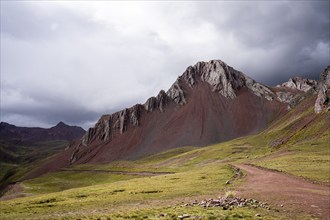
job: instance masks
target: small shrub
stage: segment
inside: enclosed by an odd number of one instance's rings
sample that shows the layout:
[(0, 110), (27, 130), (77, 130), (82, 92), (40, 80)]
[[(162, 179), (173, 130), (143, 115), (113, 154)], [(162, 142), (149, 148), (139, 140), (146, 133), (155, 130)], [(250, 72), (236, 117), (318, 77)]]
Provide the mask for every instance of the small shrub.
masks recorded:
[(225, 193), (225, 197), (228, 198), (234, 198), (236, 194), (234, 191), (228, 191)]

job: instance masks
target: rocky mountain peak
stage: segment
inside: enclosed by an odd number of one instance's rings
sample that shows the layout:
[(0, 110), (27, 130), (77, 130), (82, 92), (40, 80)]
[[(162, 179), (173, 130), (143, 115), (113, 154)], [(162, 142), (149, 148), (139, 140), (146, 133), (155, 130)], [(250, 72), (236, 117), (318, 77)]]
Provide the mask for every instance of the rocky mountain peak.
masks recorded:
[(54, 127), (60, 128), (63, 127), (68, 127), (68, 125), (61, 121)]
[(265, 86), (261, 84), (256, 82), (241, 72), (238, 71), (228, 65), (224, 62), (220, 60), (212, 60), (208, 62), (199, 62), (193, 66), (189, 66), (183, 74), (183, 75), (179, 77), (169, 90), (167, 94), (177, 103), (181, 104), (185, 104), (185, 98), (184, 93), (182, 87), (182, 81), (188, 84), (191, 89), (200, 82), (205, 82), (209, 84), (213, 92), (216, 92), (227, 98), (234, 99), (237, 95), (237, 93), (241, 88), (246, 87), (257, 96), (272, 100), (274, 95), (272, 91)]
[(0, 122), (0, 129), (3, 128), (11, 126), (14, 127), (14, 125), (12, 125), (6, 122)]
[(316, 87), (318, 84), (319, 83), (315, 80), (307, 79), (300, 77), (293, 77), (288, 80), (288, 82), (286, 82), (280, 85), (277, 85), (277, 87), (284, 87), (293, 89), (301, 91), (306, 92), (311, 89)]

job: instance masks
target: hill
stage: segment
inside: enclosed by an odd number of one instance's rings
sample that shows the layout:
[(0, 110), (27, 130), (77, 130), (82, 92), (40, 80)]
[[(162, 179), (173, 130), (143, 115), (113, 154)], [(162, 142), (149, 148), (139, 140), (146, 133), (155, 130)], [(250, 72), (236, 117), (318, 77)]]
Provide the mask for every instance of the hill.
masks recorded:
[(27, 127), (20, 127), (3, 122), (0, 122), (0, 168), (1, 172), (0, 177), (0, 192), (9, 184), (16, 181), (20, 178), (25, 175), (27, 171), (31, 170), (32, 168), (53, 155), (64, 150), (68, 145), (71, 140), (78, 139), (86, 132), (81, 127), (65, 125), (62, 121), (55, 126), (50, 128), (39, 128), (35, 127), (31, 128)]
[(83, 128), (76, 126), (70, 126), (60, 121), (56, 126), (50, 128), (28, 127), (20, 127), (4, 122), (0, 122), (0, 140), (6, 141), (14, 144), (27, 145), (32, 145), (38, 142), (49, 141), (60, 140), (64, 140), (68, 141), (77, 139), (82, 137), (85, 132)]

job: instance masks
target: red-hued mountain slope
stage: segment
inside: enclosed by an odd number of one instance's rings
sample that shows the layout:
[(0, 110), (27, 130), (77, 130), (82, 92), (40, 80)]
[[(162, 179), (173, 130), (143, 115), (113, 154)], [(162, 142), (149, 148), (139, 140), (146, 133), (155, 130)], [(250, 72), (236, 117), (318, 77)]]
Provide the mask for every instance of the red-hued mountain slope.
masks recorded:
[(255, 133), (262, 130), (274, 120), (287, 112), (291, 104), (296, 102), (306, 91), (314, 91), (317, 86), (317, 81), (300, 79), (290, 79), (288, 83), (272, 88), (263, 85), (257, 82), (219, 60), (213, 60), (209, 62), (199, 62), (193, 66), (189, 66), (185, 72), (180, 76), (167, 92), (162, 90), (156, 97), (149, 98), (145, 104), (138, 104), (110, 115), (103, 115), (93, 128), (89, 129), (80, 141), (72, 142), (66, 151), (49, 161), (32, 175), (32, 176), (72, 164), (108, 162), (120, 159), (132, 159), (181, 146), (203, 146)]

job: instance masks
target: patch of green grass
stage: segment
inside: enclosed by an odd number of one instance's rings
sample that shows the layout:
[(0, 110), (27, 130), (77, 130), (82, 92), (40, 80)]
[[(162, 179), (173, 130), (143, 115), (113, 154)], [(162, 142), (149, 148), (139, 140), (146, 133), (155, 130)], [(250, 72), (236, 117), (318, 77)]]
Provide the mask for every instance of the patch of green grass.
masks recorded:
[(21, 180), (28, 172), (32, 170), (39, 165), (44, 161), (48, 159), (53, 155), (64, 149), (67, 145), (69, 141), (51, 141), (36, 143), (33, 145), (28, 145), (14, 144), (0, 139), (0, 195), (4, 193), (7, 186), (11, 184)]
[[(132, 204), (150, 202), (161, 200), (162, 201), (174, 199), (180, 197), (186, 197), (209, 194), (213, 194), (218, 195), (226, 186), (226, 181), (234, 176), (230, 167), (222, 164), (214, 164), (211, 166), (207, 166), (185, 172), (159, 176), (138, 178), (110, 183), (78, 188), (36, 196), (23, 198), (2, 202), (0, 202), (0, 210), (4, 218), (12, 218), (17, 219), (29, 216), (34, 216), (34, 218), (44, 218), (47, 216), (56, 214), (65, 215), (69, 212), (91, 212), (95, 209), (118, 209), (122, 206), (126, 211)], [(51, 201), (51, 210), (49, 207), (49, 202), (42, 201)], [(202, 176), (207, 176), (207, 179), (199, 178)]]
[[(285, 143), (281, 145), (279, 149), (274, 149), (274, 154), (270, 157), (265, 156), (257, 159), (251, 162), (259, 166), (286, 172), (291, 174), (309, 179), (313, 181), (321, 182), (330, 185), (330, 134), (329, 129), (330, 119), (330, 113), (327, 112), (316, 115), (312, 112), (313, 108), (309, 108), (293, 117), (296, 119), (283, 129), (272, 129), (266, 132), (260, 133), (255, 140), (262, 139), (264, 144), (273, 140), (282, 140), (286, 137), (290, 137)], [(303, 126), (300, 125), (301, 121), (308, 122)], [(275, 151), (279, 150), (283, 153), (277, 155)]]
[(108, 183), (136, 178), (138, 176), (115, 174), (94, 172), (76, 172), (64, 171), (62, 172), (50, 173), (40, 177), (33, 179), (25, 181), (23, 183), (26, 189), (25, 192), (35, 194), (41, 194), (53, 192), (57, 192), (73, 188), (77, 188), (81, 187), (101, 184)]
[(266, 159), (255, 163), (257, 165), (286, 172), (294, 175), (302, 177), (319, 182), (325, 183), (329, 185), (330, 181), (330, 153), (329, 142), (320, 142), (318, 141), (310, 143), (297, 144), (288, 149), (288, 154), (270, 159)]
[(234, 191), (226, 191), (225, 193), (225, 197), (230, 198), (234, 198), (236, 194)]
[(0, 176), (0, 183), (2, 179), (3, 180), (7, 179), (8, 175), (8, 173), (12, 172), (12, 170), (16, 170), (18, 166), (19, 165), (8, 163), (0, 163), (0, 171), (1, 169)]

